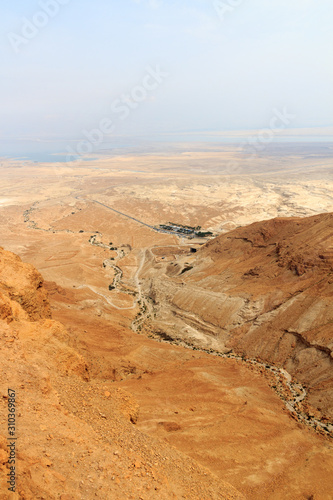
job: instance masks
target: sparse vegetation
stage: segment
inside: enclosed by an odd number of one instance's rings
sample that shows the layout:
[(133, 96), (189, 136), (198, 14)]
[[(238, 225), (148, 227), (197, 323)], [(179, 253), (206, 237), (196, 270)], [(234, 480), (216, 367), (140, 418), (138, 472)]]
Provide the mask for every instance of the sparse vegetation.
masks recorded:
[(190, 270), (193, 269), (193, 266), (188, 266), (186, 267), (182, 270), (180, 274), (186, 273), (185, 272)]

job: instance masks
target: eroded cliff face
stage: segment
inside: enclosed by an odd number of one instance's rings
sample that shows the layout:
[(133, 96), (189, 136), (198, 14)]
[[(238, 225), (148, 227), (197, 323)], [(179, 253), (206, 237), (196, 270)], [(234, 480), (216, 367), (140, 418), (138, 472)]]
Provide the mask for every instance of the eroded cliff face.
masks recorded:
[[(21, 309), (25, 312), (27, 318), (34, 321), (42, 318), (45, 319), (51, 317), (50, 307), (45, 289), (43, 287), (43, 279), (39, 272), (30, 264), (23, 263), (19, 257), (0, 248), (0, 287), (1, 299), (8, 304), (8, 299), (22, 306), (18, 308), (13, 305), (19, 318), (23, 317)], [(14, 319), (10, 315), (8, 318)]]
[(306, 218), (281, 218), (253, 224), (233, 231), (210, 241), (193, 256), (180, 256), (177, 261), (162, 265), (154, 263), (143, 269), (147, 293), (153, 302), (154, 318), (146, 322), (145, 328), (198, 346), (225, 351), (231, 349), (250, 358), (258, 357), (268, 362), (284, 367), (297, 379), (308, 386), (310, 402), (329, 417), (333, 415), (333, 213)]
[[(50, 308), (41, 275), (30, 265), (22, 263), (18, 257), (0, 248), (0, 495), (0, 499), (57, 499), (68, 500), (100, 498), (157, 498), (166, 499), (187, 497), (209, 499), (218, 498), (239, 500), (244, 497), (231, 486), (216, 478), (207, 470), (167, 445), (138, 431), (134, 425), (138, 417), (138, 405), (130, 393), (120, 388), (114, 388), (110, 381), (92, 380), (86, 360), (76, 349), (73, 340), (62, 324), (51, 319)], [(16, 492), (8, 492), (8, 439), (7, 426), (8, 404), (8, 388), (16, 392), (16, 463)]]

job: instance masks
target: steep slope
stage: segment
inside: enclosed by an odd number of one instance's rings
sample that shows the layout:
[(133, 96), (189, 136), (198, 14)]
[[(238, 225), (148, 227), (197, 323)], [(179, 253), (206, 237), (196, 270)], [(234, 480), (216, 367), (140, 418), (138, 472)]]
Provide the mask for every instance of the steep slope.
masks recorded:
[[(133, 424), (137, 419), (138, 406), (131, 395), (123, 390), (101, 385), (100, 380), (91, 380), (87, 362), (71, 345), (70, 337), (63, 325), (50, 318), (50, 307), (44, 290), (42, 277), (32, 266), (22, 263), (18, 257), (0, 248), (0, 499), (56, 499), (69, 500), (99, 498), (108, 499), (171, 498), (238, 499), (245, 498), (232, 487), (217, 478), (190, 458), (183, 455), (164, 442), (150, 437), (138, 431)], [(7, 443), (14, 441), (7, 431), (9, 394), (8, 388), (16, 392), (15, 446), (16, 492), (9, 492), (7, 480), (9, 448)]]
[[(224, 358), (207, 353), (151, 339), (144, 335), (139, 335), (128, 329), (123, 318), (114, 310), (112, 317), (102, 315), (91, 307), (78, 307), (81, 291), (71, 287), (63, 288), (49, 284), (51, 305), (54, 316), (66, 325), (72, 339), (76, 339), (76, 347), (89, 361), (91, 378), (99, 380), (99, 388), (113, 393), (114, 389), (125, 390), (139, 405), (135, 428), (169, 443), (207, 468), (222, 480), (230, 483), (250, 500), (265, 499), (303, 500), (311, 497), (329, 500), (333, 485), (333, 479), (330, 472), (333, 468), (332, 444), (327, 437), (299, 423), (287, 409), (277, 393), (285, 388), (285, 376), (277, 378), (268, 369), (241, 360)], [(65, 407), (75, 413), (84, 416), (89, 408), (90, 402), (85, 395), (79, 404), (71, 402), (71, 393), (64, 398)], [(96, 425), (101, 417), (97, 414), (91, 425)], [(193, 492), (188, 498), (196, 498)], [(287, 392), (286, 397), (292, 396)]]
[(146, 322), (145, 329), (202, 347), (225, 351), (231, 349), (250, 358), (258, 358), (285, 368), (298, 380), (307, 386), (309, 401), (329, 418), (333, 417), (333, 372), (332, 368), (333, 328), (333, 213), (306, 218), (287, 218), (275, 219), (240, 228), (211, 240), (194, 255), (180, 256), (176, 261), (162, 265), (150, 259), (143, 270), (146, 294), (153, 302), (154, 319)]

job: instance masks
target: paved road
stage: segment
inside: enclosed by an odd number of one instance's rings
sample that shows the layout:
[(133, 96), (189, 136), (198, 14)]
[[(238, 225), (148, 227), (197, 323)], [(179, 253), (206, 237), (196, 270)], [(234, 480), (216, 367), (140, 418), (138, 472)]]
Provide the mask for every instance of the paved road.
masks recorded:
[[(179, 237), (186, 237), (187, 235), (174, 231), (170, 230), (165, 230), (148, 224), (140, 220), (122, 212), (115, 209), (103, 203), (96, 200), (92, 200), (83, 198), (81, 198), (82, 200), (87, 201), (91, 201), (100, 205), (118, 214), (135, 221), (136, 222), (157, 232), (167, 234), (171, 234), (175, 235)], [(76, 198), (78, 199), (81, 197), (77, 196)]]
[(133, 217), (129, 215), (119, 211), (107, 205), (96, 200), (89, 200), (101, 205), (102, 206), (110, 210), (114, 211), (114, 212), (132, 220), (133, 220), (138, 223), (145, 226), (158, 232), (162, 232), (163, 231), (157, 228)]

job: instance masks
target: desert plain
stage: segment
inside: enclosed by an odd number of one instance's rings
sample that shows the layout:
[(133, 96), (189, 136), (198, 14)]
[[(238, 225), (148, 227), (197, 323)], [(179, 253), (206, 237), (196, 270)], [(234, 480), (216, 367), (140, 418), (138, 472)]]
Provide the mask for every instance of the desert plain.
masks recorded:
[[(0, 159), (0, 201), (1, 290), (8, 312), (1, 315), (1, 468), (6, 471), (6, 393), (8, 384), (16, 385), (18, 393), (18, 489), (12, 498), (34, 499), (147, 498), (223, 498), (323, 500), (333, 499), (333, 375), (332, 366), (333, 324), (333, 184), (331, 143), (289, 143), (269, 144), (255, 154), (233, 144), (177, 144), (107, 152), (66, 164)], [(5, 474), (1, 476), (1, 498), (6, 498)], [(11, 257), (11, 251), (32, 268)]]

